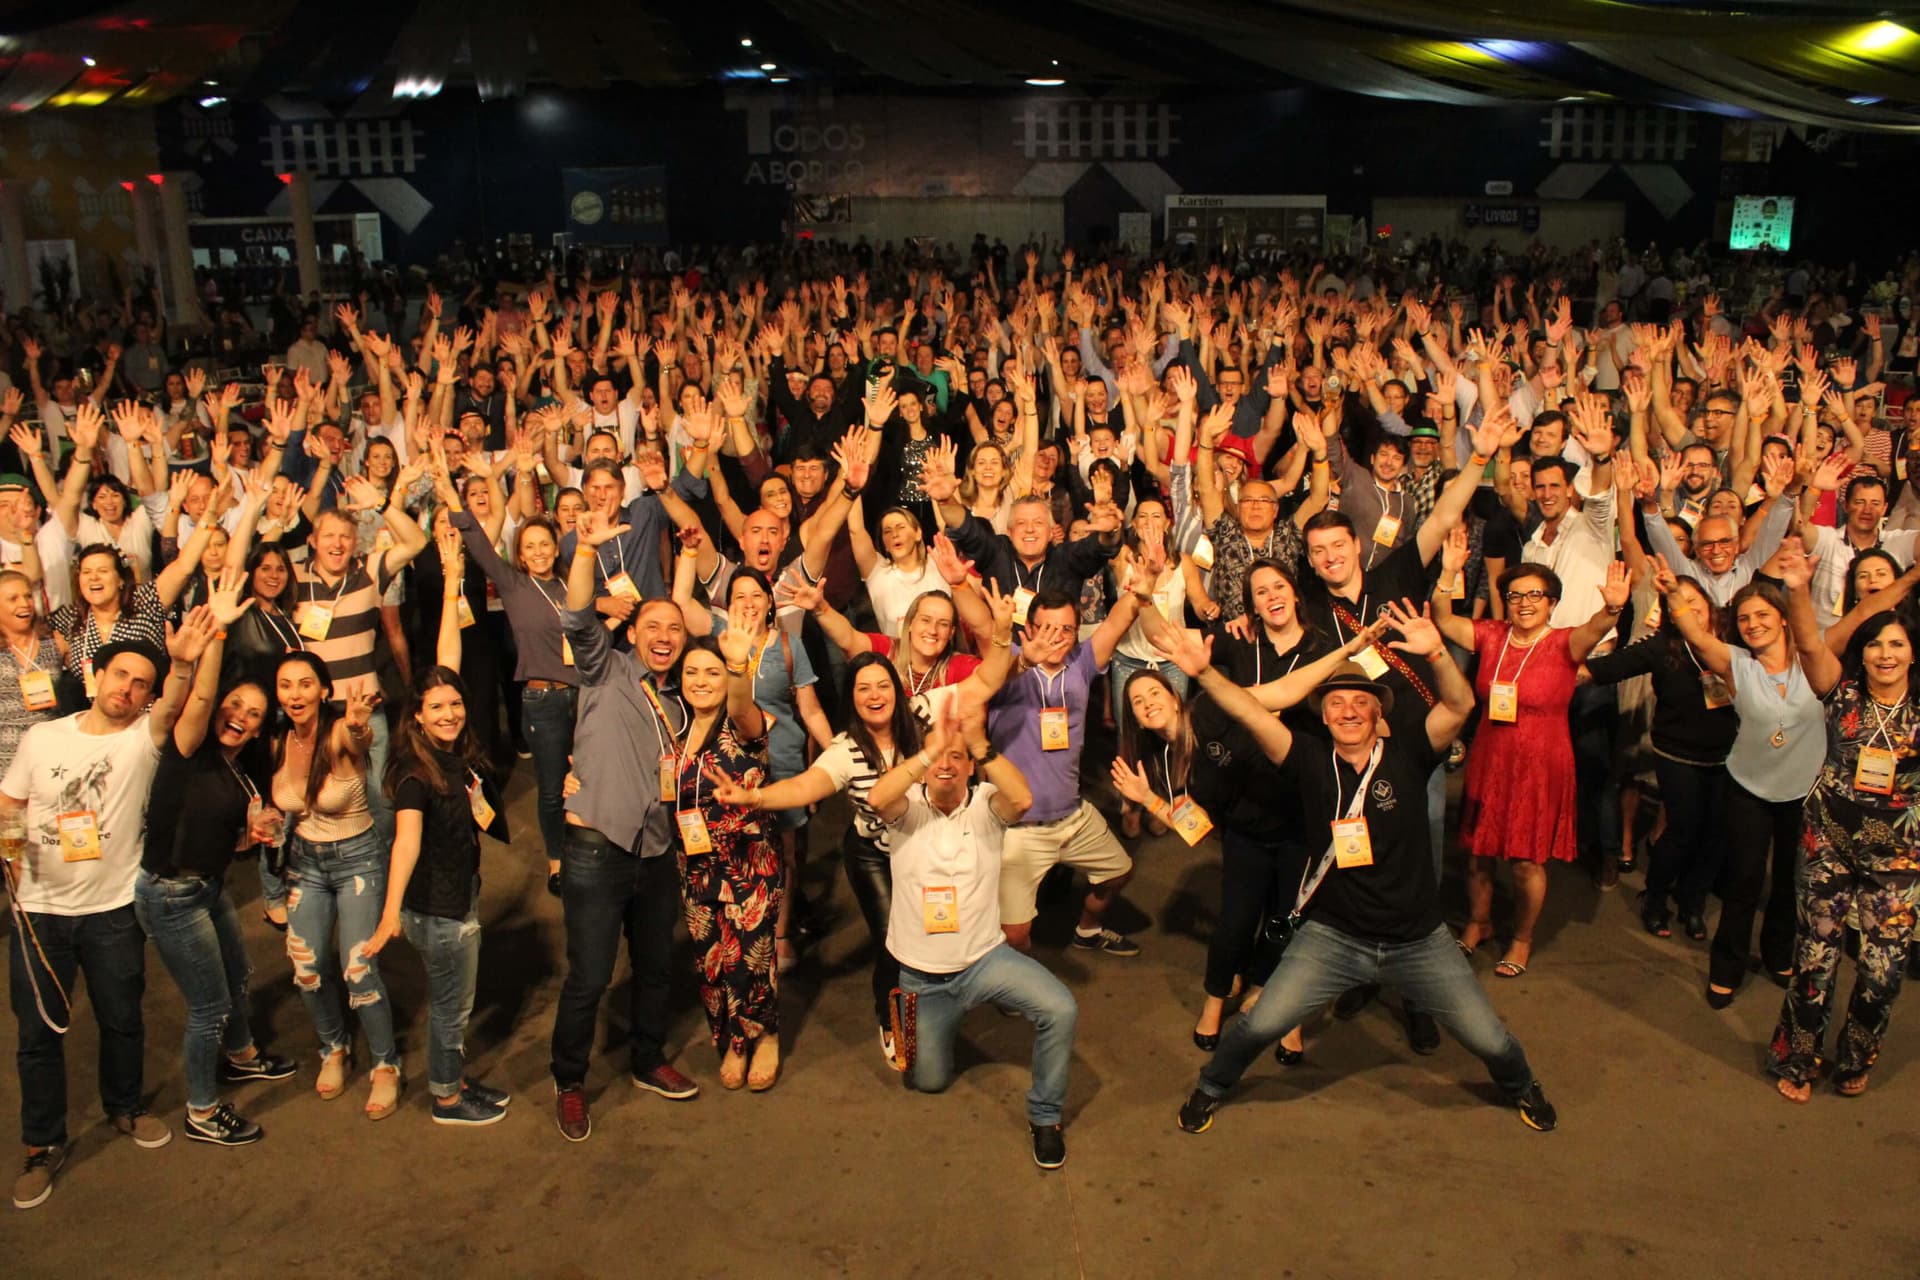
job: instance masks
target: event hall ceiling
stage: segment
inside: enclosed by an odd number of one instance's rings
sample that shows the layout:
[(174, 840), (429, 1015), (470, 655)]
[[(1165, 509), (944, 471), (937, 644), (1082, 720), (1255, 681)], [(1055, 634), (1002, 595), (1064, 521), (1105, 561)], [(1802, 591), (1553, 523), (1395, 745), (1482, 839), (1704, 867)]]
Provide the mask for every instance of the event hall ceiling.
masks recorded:
[(1470, 106), (1560, 100), (1668, 105), (1827, 127), (1920, 134), (1920, 10), (1829, 0), (1504, 0), (1470, 9), (1456, 0), (890, 0), (752, 0), (708, 7), (612, 0), (145, 0), (0, 0), (0, 100), (6, 111), (146, 105), (181, 96), (241, 100), (283, 93), (337, 99), (379, 92), (416, 98), (467, 85), (489, 100), (533, 88), (680, 87), (727, 80), (924, 90), (1007, 90), (1029, 85), (1083, 92), (1156, 86), (1322, 87), (1379, 97)]

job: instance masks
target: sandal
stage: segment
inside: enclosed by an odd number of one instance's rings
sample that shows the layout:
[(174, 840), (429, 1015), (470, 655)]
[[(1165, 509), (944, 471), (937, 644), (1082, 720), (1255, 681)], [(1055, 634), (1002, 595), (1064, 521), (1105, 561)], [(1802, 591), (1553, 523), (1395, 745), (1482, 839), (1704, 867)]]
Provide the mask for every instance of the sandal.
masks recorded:
[(1656, 904), (1644, 892), (1640, 895), (1641, 903), (1640, 916), (1645, 929), (1649, 934), (1661, 938), (1670, 938), (1672, 934), (1671, 916), (1665, 904)]
[(263, 909), (261, 919), (270, 927), (284, 934), (288, 929), (288, 923), (285, 917), (285, 910), (283, 906), (282, 910), (282, 918), (276, 920), (268, 909)]
[(1531, 955), (1531, 943), (1515, 941), (1510, 946), (1508, 954), (1495, 965), (1495, 974), (1504, 978), (1516, 978), (1528, 972), (1526, 960), (1517, 960), (1513, 958), (1514, 951), (1524, 948), (1528, 960)]
[(1867, 1071), (1862, 1071), (1843, 1078), (1837, 1078), (1835, 1084), (1836, 1092), (1845, 1097), (1857, 1097), (1863, 1094), (1868, 1088), (1869, 1079)]
[(1690, 940), (1697, 942), (1705, 941), (1709, 936), (1702, 909), (1695, 907), (1691, 908), (1683, 907), (1680, 912), (1681, 927)]
[(1469, 944), (1464, 934), (1455, 938), (1456, 944), (1464, 955), (1470, 960), (1479, 947), (1493, 938), (1493, 927), (1490, 922), (1469, 921), (1467, 931), (1479, 931), (1479, 936)]
[(1781, 1097), (1790, 1102), (1799, 1105), (1805, 1105), (1810, 1102), (1811, 1088), (1810, 1084), (1800, 1083), (1781, 1077), (1776, 1080), (1777, 1089)]
[(375, 1121), (387, 1118), (396, 1111), (402, 1082), (398, 1066), (375, 1067), (370, 1073), (370, 1093), (365, 1109), (368, 1118)]
[(351, 1057), (347, 1050), (342, 1049), (323, 1056), (323, 1064), (316, 1079), (315, 1091), (322, 1100), (330, 1100), (344, 1092)]
[(778, 1080), (780, 1068), (780, 1049), (777, 1035), (768, 1034), (759, 1039), (755, 1044), (750, 1071), (747, 1078), (748, 1087), (753, 1092), (764, 1092), (771, 1089)]
[(739, 1090), (745, 1082), (746, 1062), (744, 1055), (735, 1051), (730, 1051), (724, 1055), (719, 1068), (719, 1076), (723, 1087), (729, 1090)]

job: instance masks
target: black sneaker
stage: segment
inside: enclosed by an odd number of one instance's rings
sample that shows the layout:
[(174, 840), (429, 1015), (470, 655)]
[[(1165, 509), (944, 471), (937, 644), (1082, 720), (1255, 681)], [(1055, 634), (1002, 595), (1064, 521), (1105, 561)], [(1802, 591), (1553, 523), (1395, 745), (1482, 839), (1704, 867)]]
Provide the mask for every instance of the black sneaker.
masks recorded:
[(241, 1083), (264, 1080), (270, 1081), (288, 1078), (296, 1074), (297, 1066), (293, 1060), (257, 1050), (253, 1059), (241, 1062), (226, 1058), (222, 1064), (222, 1080), (227, 1083)]
[(1548, 1101), (1540, 1084), (1536, 1081), (1516, 1101), (1522, 1121), (1530, 1128), (1542, 1132), (1550, 1132), (1556, 1128), (1557, 1114), (1552, 1104)]
[(264, 1136), (264, 1132), (259, 1125), (239, 1115), (229, 1103), (219, 1103), (209, 1117), (197, 1118), (188, 1110), (184, 1126), (185, 1136), (191, 1140), (226, 1146), (242, 1146), (260, 1141)]
[(1090, 934), (1085, 934), (1076, 929), (1071, 942), (1076, 948), (1099, 951), (1118, 957), (1135, 957), (1141, 952), (1138, 945), (1117, 931), (1103, 927)]
[(494, 1124), (505, 1118), (503, 1109), (481, 1101), (463, 1089), (452, 1106), (443, 1106), (437, 1098), (431, 1107), (433, 1122), (437, 1124), (466, 1127), (478, 1127)]
[(1405, 1008), (1405, 1019), (1409, 1046), (1417, 1055), (1431, 1055), (1437, 1051), (1441, 1042), (1440, 1032), (1436, 1021), (1432, 1015), (1412, 1006)]
[(1377, 984), (1364, 984), (1350, 989), (1339, 996), (1333, 1004), (1334, 1017), (1344, 1020), (1353, 1018), (1366, 1008), (1378, 994), (1379, 988)]
[(1058, 1124), (1047, 1126), (1030, 1124), (1033, 1148), (1033, 1157), (1036, 1165), (1043, 1169), (1057, 1169), (1065, 1163), (1066, 1153), (1062, 1126)]
[(668, 1064), (660, 1063), (643, 1072), (633, 1073), (632, 1080), (636, 1087), (675, 1101), (692, 1099), (700, 1093), (698, 1084)]
[(1212, 1125), (1214, 1114), (1220, 1104), (1220, 1099), (1200, 1089), (1195, 1089), (1178, 1113), (1178, 1126), (1187, 1133), (1197, 1134), (1205, 1132)]
[(511, 1101), (511, 1095), (504, 1091), (498, 1090), (477, 1081), (465, 1080), (462, 1084), (462, 1090), (465, 1095), (484, 1105), (504, 1110)]

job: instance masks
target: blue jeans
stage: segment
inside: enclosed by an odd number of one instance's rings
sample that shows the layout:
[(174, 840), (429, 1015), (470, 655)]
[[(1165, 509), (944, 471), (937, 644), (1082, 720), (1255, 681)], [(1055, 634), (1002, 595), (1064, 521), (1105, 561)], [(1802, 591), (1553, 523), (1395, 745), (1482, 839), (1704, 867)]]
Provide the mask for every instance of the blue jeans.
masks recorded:
[(566, 687), (553, 689), (526, 688), (521, 695), (523, 733), (533, 756), (538, 793), (537, 814), (547, 858), (551, 861), (560, 861), (565, 842), (563, 786), (573, 746), (578, 691)]
[(953, 1079), (953, 1044), (965, 1013), (982, 1003), (994, 1003), (1017, 1011), (1035, 1023), (1036, 1033), (1032, 1059), (1032, 1085), (1026, 1096), (1029, 1121), (1036, 1125), (1060, 1124), (1077, 1022), (1077, 1007), (1069, 990), (1039, 962), (1003, 942), (963, 970), (949, 974), (929, 974), (901, 965), (900, 988), (917, 996), (917, 1055), (907, 1081), (914, 1090), (931, 1093), (942, 1092)]
[(134, 907), (137, 919), (179, 988), (188, 1008), (183, 1050), (189, 1107), (204, 1111), (219, 1102), (219, 1062), (222, 1050), (232, 1057), (246, 1056), (253, 1045), (248, 988), (251, 970), (237, 915), (220, 882), (202, 877), (160, 878), (142, 869), (136, 881)]
[(1228, 1023), (1214, 1056), (1200, 1074), (1198, 1088), (1213, 1097), (1223, 1097), (1264, 1050), (1315, 1011), (1350, 988), (1369, 984), (1392, 986), (1447, 1028), (1466, 1049), (1482, 1059), (1495, 1083), (1511, 1097), (1523, 1096), (1534, 1081), (1522, 1048), (1496, 1014), (1449, 931), (1443, 924), (1421, 941), (1397, 944), (1370, 943), (1309, 919), (1299, 927), (1253, 1010)]
[(1133, 675), (1142, 670), (1156, 669), (1173, 689), (1177, 698), (1184, 701), (1188, 690), (1188, 676), (1173, 663), (1165, 661), (1156, 664), (1115, 652), (1111, 659), (1109, 671), (1109, 689), (1116, 733), (1130, 720), (1130, 710), (1125, 695), (1126, 685)]
[(435, 1098), (451, 1098), (459, 1095), (464, 1074), (464, 1035), (474, 1002), (480, 945), (480, 925), (477, 917), (478, 883), (476, 879), (474, 900), (464, 921), (402, 909), (401, 918), (404, 934), (421, 958), (429, 981), (430, 1011), (429, 1088)]
[(271, 870), (269, 850), (263, 848), (256, 861), (260, 881), (262, 905), (263, 909), (274, 907), (285, 908), (287, 897), (287, 886), (285, 878)]
[(66, 1115), (67, 1097), (63, 1036), (46, 1025), (35, 1004), (35, 986), (51, 1018), (70, 1025), (71, 1011), (60, 998), (60, 989), (72, 995), (83, 973), (99, 1034), (98, 1069), (101, 1103), (108, 1117), (136, 1114), (142, 1107), (143, 1017), (145, 942), (131, 904), (107, 911), (75, 916), (28, 913), (46, 962), (34, 955), (30, 982), (22, 935), (17, 928), (10, 933), (10, 996), (18, 1027), (16, 1059), (21, 1095), (22, 1141), (30, 1146), (64, 1145), (67, 1141)]
[(391, 850), (395, 835), (395, 820), (393, 807), (383, 784), (389, 749), (389, 726), (385, 708), (377, 705), (371, 718), (372, 740), (369, 752), (366, 791), (369, 811), (372, 815), (381, 850)]
[(588, 1072), (601, 997), (611, 983), (623, 935), (627, 940), (631, 970), (629, 1019), (630, 1067), (636, 1076), (664, 1063), (675, 927), (683, 912), (677, 861), (670, 853), (644, 859), (614, 845), (596, 829), (568, 825), (561, 874), (568, 968), (556, 1007), (551, 1046), (551, 1072), (562, 1088), (583, 1086)]
[[(399, 1066), (391, 1007), (375, 956), (365, 954), (364, 946), (376, 930), (384, 907), (390, 847), (379, 843), (376, 829), (340, 841), (315, 843), (292, 835), (287, 870), (289, 927), (285, 941), (294, 979), (320, 1040), (322, 1058), (352, 1046), (343, 1005), (355, 1010), (367, 1039), (372, 1068)], [(343, 959), (335, 977), (334, 931), (337, 922)]]

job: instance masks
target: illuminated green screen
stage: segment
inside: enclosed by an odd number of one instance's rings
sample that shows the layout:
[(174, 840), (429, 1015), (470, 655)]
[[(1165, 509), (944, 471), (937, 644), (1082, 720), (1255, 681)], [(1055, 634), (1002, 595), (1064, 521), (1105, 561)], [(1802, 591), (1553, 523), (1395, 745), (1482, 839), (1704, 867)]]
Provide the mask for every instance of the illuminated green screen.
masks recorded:
[(1782, 251), (1790, 249), (1794, 206), (1794, 196), (1735, 196), (1730, 232), (1729, 247), (1734, 250), (1748, 250), (1766, 248)]

